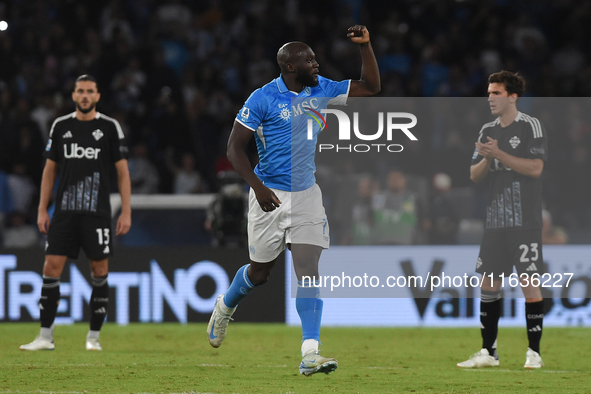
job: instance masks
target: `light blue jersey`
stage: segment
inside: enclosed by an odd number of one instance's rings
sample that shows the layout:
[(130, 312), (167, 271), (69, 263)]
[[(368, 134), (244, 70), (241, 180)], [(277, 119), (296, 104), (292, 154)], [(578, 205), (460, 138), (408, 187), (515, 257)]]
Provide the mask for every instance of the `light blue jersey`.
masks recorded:
[[(254, 132), (259, 158), (259, 162), (255, 168), (255, 173), (267, 187), (287, 191), (300, 191), (308, 189), (315, 184), (315, 166), (314, 159), (316, 147), (316, 137), (320, 129), (315, 123), (313, 139), (307, 139), (307, 119), (311, 119), (302, 108), (308, 106), (318, 112), (329, 104), (345, 104), (349, 92), (350, 80), (338, 82), (319, 76), (317, 86), (304, 88), (299, 94), (288, 90), (281, 76), (252, 93), (236, 117), (237, 121)], [(292, 105), (292, 98), (296, 104), (295, 108)]]

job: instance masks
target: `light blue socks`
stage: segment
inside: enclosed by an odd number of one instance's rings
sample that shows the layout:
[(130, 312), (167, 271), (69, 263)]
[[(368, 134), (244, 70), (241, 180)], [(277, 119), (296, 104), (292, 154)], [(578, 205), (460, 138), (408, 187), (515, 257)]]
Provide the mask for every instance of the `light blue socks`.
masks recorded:
[(230, 286), (226, 292), (223, 300), (225, 305), (229, 308), (235, 308), (243, 298), (245, 298), (256, 286), (253, 285), (249, 279), (247, 274), (250, 264), (246, 264), (239, 269), (236, 273), (234, 278)]
[(303, 340), (313, 339), (319, 341), (323, 305), (323, 301), (319, 298), (319, 288), (314, 286), (310, 287), (302, 287), (302, 282), (298, 280), (298, 287), (296, 295), (296, 309), (301, 319)]

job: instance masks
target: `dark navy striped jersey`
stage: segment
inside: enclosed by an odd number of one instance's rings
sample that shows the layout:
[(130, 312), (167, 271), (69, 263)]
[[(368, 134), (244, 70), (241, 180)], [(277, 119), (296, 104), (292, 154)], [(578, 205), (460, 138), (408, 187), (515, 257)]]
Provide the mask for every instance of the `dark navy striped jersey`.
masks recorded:
[(75, 112), (56, 119), (51, 128), (48, 143), (43, 156), (58, 163), (59, 183), (55, 214), (66, 213), (82, 213), (103, 216), (111, 216), (110, 202), (109, 175), (114, 162), (128, 158), (128, 150), (123, 132), (119, 123), (114, 119), (97, 112), (96, 118), (89, 121), (81, 121), (77, 119)]
[[(500, 231), (538, 229), (542, 229), (542, 178), (534, 178), (520, 174), (507, 167), (495, 158), (489, 168), (489, 173), (485, 179), (488, 183), (489, 191), (486, 208), (485, 231)], [(488, 142), (487, 136), (497, 140), (499, 149), (515, 157), (530, 159), (538, 158), (547, 161), (548, 149), (548, 140), (545, 128), (539, 120), (526, 114), (519, 112), (516, 118), (508, 127), (502, 127), (498, 118), (492, 122), (484, 124), (477, 140), (483, 143)], [(476, 164), (484, 158), (475, 151), (472, 160), (472, 164)]]

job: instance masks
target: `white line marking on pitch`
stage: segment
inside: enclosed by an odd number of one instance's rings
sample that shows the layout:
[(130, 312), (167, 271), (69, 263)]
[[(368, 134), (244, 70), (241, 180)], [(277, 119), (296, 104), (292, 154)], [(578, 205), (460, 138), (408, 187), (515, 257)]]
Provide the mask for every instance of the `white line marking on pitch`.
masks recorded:
[[(462, 369), (466, 371), (477, 372), (509, 372), (520, 373), (524, 371), (527, 371), (527, 369), (520, 370), (498, 369)], [(583, 371), (570, 371), (550, 370), (541, 370), (538, 372), (551, 373), (580, 373)]]
[[(212, 364), (198, 364), (195, 366), (208, 367), (243, 367), (250, 368), (254, 367), (259, 368), (286, 368), (289, 366), (285, 365), (234, 365)], [(164, 366), (170, 366), (168, 365), (161, 365)], [(176, 365), (179, 366), (184, 366), (182, 365)]]
[[(21, 390), (13, 391), (0, 391), (0, 394), (12, 394), (17, 393), (21, 394), (28, 393), (33, 393), (37, 394), (41, 393), (54, 394), (84, 394), (88, 392), (82, 391), (84, 392), (73, 391), (43, 391), (39, 390), (31, 391), (19, 391)], [(190, 391), (189, 394), (215, 394), (210, 392), (198, 392)], [(156, 394), (158, 393), (144, 392), (140, 392), (136, 394)], [(171, 393), (172, 394), (187, 394), (187, 392), (177, 393)]]
[[(67, 363), (54, 365), (48, 364), (42, 364), (44, 365), (36, 364), (32, 364), (17, 363), (13, 364), (1, 364), (4, 366), (32, 366), (36, 368), (49, 367), (69, 366), (80, 367), (106, 367), (106, 364), (88, 364), (90, 363), (85, 364)], [(0, 393), (4, 393), (1, 390)]]
[(367, 369), (384, 370), (390, 370), (405, 369), (401, 367), (381, 367), (375, 366), (373, 367), (363, 367), (363, 369)]

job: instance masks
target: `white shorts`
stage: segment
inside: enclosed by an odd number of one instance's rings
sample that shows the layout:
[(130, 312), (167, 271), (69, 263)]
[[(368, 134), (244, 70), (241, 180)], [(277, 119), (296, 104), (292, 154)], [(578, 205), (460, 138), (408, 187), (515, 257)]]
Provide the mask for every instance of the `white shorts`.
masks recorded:
[(288, 243), (317, 245), (327, 249), (330, 243), (328, 222), (322, 202), (322, 195), (319, 185), (315, 184), (305, 191), (293, 192), (271, 189), (277, 196), (282, 203), (280, 207), (271, 212), (264, 212), (261, 208), (252, 189), (249, 194), (248, 231), (249, 253), (252, 261), (262, 263), (271, 262), (283, 251)]

